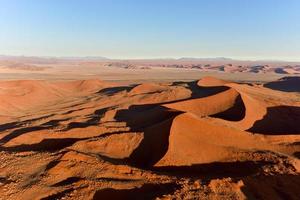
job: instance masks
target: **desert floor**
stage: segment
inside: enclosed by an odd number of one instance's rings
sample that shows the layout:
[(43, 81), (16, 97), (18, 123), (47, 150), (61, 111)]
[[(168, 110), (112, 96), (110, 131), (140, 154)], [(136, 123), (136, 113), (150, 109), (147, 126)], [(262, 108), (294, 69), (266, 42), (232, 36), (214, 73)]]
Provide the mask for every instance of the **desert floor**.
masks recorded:
[(40, 71), (24, 70), (4, 68), (0, 68), (0, 80), (79, 80), (98, 79), (108, 81), (123, 81), (129, 83), (156, 82), (186, 81), (198, 80), (199, 79), (206, 76), (212, 76), (217, 78), (235, 81), (264, 82), (274, 81), (288, 75), (282, 74), (276, 74), (242, 73), (207, 72), (204, 72), (197, 69), (189, 69), (154, 67), (150, 69), (126, 69), (118, 67), (107, 67), (100, 63), (98, 66), (85, 66), (73, 64), (50, 64), (48, 65), (44, 64), (40, 66), (46, 69)]

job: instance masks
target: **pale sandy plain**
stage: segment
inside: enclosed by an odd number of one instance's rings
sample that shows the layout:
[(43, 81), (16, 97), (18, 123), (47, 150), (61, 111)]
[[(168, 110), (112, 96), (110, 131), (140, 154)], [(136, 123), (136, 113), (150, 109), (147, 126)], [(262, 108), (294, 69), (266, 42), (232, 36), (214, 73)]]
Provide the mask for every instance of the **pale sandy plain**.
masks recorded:
[(137, 67), (110, 66), (110, 62), (65, 62), (33, 64), (8, 61), (2, 61), (0, 69), (0, 199), (178, 199), (300, 199), (300, 160), (300, 81), (296, 74), (297, 68), (289, 68), (289, 73), (271, 73), (268, 66), (265, 71), (256, 73), (244, 72), (205, 71), (197, 69), (147, 66)]

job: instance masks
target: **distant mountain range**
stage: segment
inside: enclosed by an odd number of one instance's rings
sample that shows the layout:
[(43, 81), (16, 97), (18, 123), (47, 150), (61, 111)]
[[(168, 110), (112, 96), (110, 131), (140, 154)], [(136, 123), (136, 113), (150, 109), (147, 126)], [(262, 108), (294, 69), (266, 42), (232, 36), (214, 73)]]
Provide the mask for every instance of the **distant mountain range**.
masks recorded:
[(16, 56), (0, 56), (0, 66), (3, 68), (18, 70), (37, 71), (44, 71), (52, 65), (61, 64), (78, 64), (83, 67), (92, 65), (97, 66), (117, 67), (127, 69), (149, 69), (157, 67), (168, 68), (175, 68), (194, 69), (206, 72), (242, 73), (244, 72), (253, 73), (264, 73), (287, 74), (300, 74), (300, 63), (296, 63), (281, 61), (245, 61), (222, 57), (210, 58), (201, 58), (185, 57), (177, 59), (139, 59), (127, 60), (111, 59), (104, 57), (94, 57), (90, 56), (82, 57), (38, 57)]
[(81, 60), (92, 61), (109, 60), (109, 58), (98, 56), (94, 56), (76, 57), (60, 57), (42, 56), (14, 56), (4, 55), (0, 55), (0, 60), (35, 60), (33, 59), (40, 60), (42, 59), (47, 60)]
[(233, 63), (238, 64), (236, 63), (245, 64), (267, 64), (276, 63), (282, 65), (289, 65), (300, 64), (300, 62), (295, 62), (276, 60), (240, 60), (224, 57), (200, 58), (202, 57), (184, 57), (176, 59), (174, 58), (139, 59), (113, 59), (105, 57), (99, 56), (84, 56), (80, 57), (76, 56), (63, 57), (43, 56), (20, 56), (0, 55), (0, 61), (13, 61), (17, 62), (38, 63), (43, 63), (68, 62), (87, 62), (92, 61), (90, 62), (113, 61), (121, 61), (140, 62), (144, 61), (156, 63), (159, 62), (185, 63), (190, 62), (195, 63), (199, 63), (203, 64), (205, 63), (209, 64), (211, 63), (228, 64)]
[(203, 58), (187, 57), (183, 57), (176, 60), (188, 60), (186, 61), (191, 60), (198, 61), (196, 60), (203, 61), (230, 61), (234, 59), (224, 57), (208, 58)]

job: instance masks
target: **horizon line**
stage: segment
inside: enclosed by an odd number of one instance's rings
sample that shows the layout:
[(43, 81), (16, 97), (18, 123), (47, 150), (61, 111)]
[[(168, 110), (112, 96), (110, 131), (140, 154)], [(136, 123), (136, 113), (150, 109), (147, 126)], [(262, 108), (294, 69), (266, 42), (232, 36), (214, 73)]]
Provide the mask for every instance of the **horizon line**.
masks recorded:
[(234, 56), (230, 57), (222, 56), (211, 56), (205, 57), (189, 56), (185, 56), (179, 57), (181, 56), (151, 57), (109, 57), (97, 55), (90, 55), (76, 56), (78, 55), (70, 56), (62, 56), (34, 55), (23, 55), (25, 54), (20, 55), (4, 54), (0, 54), (0, 58), (3, 57), (15, 57), (32, 58), (53, 59), (86, 59), (113, 60), (174, 60), (187, 59), (196, 60), (215, 59), (219, 59), (237, 61), (242, 61), (247, 62), (245, 61), (254, 62), (287, 62), (296, 63), (300, 62), (300, 57), (299, 60), (285, 59), (276, 59), (268, 58), (256, 59), (252, 58), (240, 57), (239, 58)]

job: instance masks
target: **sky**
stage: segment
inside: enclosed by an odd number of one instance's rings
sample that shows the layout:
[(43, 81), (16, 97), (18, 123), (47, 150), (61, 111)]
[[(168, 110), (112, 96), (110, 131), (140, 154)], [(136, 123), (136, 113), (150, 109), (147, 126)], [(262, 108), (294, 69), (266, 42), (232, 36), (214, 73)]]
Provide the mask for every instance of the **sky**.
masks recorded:
[(237, 59), (266, 60), (279, 60), (300, 61), (300, 0), (295, 0), (0, 0), (0, 55), (50, 56), (102, 56), (112, 58), (168, 58), (191, 57), (228, 57)]

